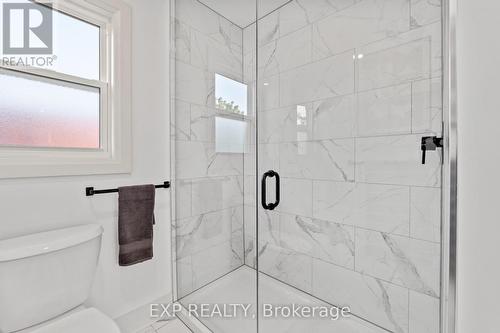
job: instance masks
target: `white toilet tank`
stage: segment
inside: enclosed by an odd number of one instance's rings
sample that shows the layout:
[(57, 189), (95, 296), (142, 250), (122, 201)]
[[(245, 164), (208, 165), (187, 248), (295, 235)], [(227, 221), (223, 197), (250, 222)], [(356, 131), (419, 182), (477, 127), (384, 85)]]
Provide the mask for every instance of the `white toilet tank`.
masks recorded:
[(83, 304), (89, 294), (97, 265), (103, 229), (98, 225), (85, 225), (57, 230), (0, 241), (0, 333), (9, 333), (35, 325), (58, 316)]

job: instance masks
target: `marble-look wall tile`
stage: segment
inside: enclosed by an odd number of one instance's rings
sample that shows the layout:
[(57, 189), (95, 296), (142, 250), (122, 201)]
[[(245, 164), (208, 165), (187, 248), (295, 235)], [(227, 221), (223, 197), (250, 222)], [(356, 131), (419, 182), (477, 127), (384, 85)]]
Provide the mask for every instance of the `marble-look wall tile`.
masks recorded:
[[(244, 228), (244, 206), (242, 205), (240, 206), (233, 207), (229, 210), (231, 210), (231, 224), (232, 238), (233, 238), (238, 234), (242, 232)], [(242, 234), (241, 237), (243, 236)]]
[(401, 136), (377, 137), (356, 139), (356, 181), (372, 183), (441, 187), (441, 155), (439, 150), (427, 153), (426, 164), (422, 166), (421, 157), (421, 135), (403, 135)]
[(313, 107), (312, 119), (313, 127), (313, 140), (321, 140), (339, 138), (349, 138), (355, 136), (356, 128), (356, 99), (354, 95), (336, 97), (314, 102)]
[(234, 226), (239, 224), (243, 219), (243, 211), (241, 207), (233, 208), (200, 215), (176, 221), (176, 236), (177, 258), (182, 258), (216, 245), (231, 240)]
[[(177, 102), (175, 127), (176, 149), (176, 234), (177, 258), (186, 261), (178, 279), (182, 284), (185, 280), (190, 281), (190, 285), (182, 286), (182, 293), (186, 293), (214, 280), (244, 263), (243, 205), (244, 201), (243, 154), (220, 153), (216, 150), (215, 135), (215, 119), (220, 112), (215, 109), (215, 74), (218, 73), (238, 81), (243, 81), (243, 30), (196, 0), (178, 0), (175, 7), (176, 71), (175, 97)], [(277, 93), (276, 100), (280, 101)]]
[(198, 178), (207, 176), (207, 169), (209, 158), (209, 153), (206, 148), (206, 144), (202, 142), (188, 141), (176, 141), (176, 175), (177, 179), (183, 179)]
[(306, 103), (302, 105), (298, 105), (262, 112), (259, 115), (259, 143), (265, 143), (290, 142), (311, 140), (313, 137), (313, 123), (312, 104)]
[(279, 28), (280, 36), (284, 36), (292, 32), (296, 31), (305, 27), (309, 25), (311, 18), (306, 7), (312, 2), (319, 2), (315, 0), (311, 1), (305, 1), (305, 2), (294, 0), (279, 9)]
[(243, 29), (243, 53), (246, 54), (250, 53), (255, 52), (256, 46), (256, 37), (257, 39), (256, 30), (256, 25), (257, 24), (253, 23), (252, 24), (248, 26)]
[(354, 227), (321, 220), (313, 219), (296, 215), (282, 214), (280, 216), (280, 245), (283, 247), (299, 253), (305, 254), (311, 257), (339, 265), (347, 268), (354, 269), (354, 256), (355, 252), (354, 235)]
[(280, 74), (280, 100), (281, 106), (295, 105), (301, 103), (324, 99), (337, 96), (350, 94), (354, 92), (354, 66), (353, 51), (349, 51), (344, 53), (285, 72)]
[(206, 106), (197, 105), (193, 104), (191, 107), (190, 120), (190, 136), (191, 140), (196, 141), (211, 142), (215, 142), (215, 121), (216, 111)]
[(231, 240), (227, 241), (206, 249), (197, 253), (192, 256), (193, 274), (193, 285), (195, 289), (197, 289), (209, 283), (226, 274), (243, 265), (243, 261), (237, 256), (233, 250)]
[(243, 205), (243, 176), (226, 176), (228, 177), (204, 178), (196, 179), (192, 180), (192, 214), (197, 215), (233, 207), (238, 207)]
[(186, 63), (190, 63), (191, 55), (191, 32), (190, 27), (186, 24), (182, 22), (175, 18), (175, 59)]
[(242, 80), (242, 57), (241, 48), (237, 49), (232, 48), (230, 45), (220, 43), (207, 36), (204, 32), (199, 32), (195, 30), (192, 30), (191, 35), (191, 64), (206, 71), (218, 73), (240, 81)]
[[(233, 229), (231, 240), (231, 250), (233, 254), (233, 258), (234, 262), (238, 263), (243, 266), (245, 258), (244, 247), (244, 243), (243, 239), (244, 235), (244, 231), (242, 227), (240, 229), (234, 230)], [(239, 219), (238, 223), (242, 223), (244, 221)]]
[(423, 241), (368, 230), (356, 229), (356, 271), (370, 275), (402, 286), (434, 297), (439, 297), (440, 289), (440, 248), (439, 244)]
[[(253, 84), (251, 85), (252, 89), (254, 85), (254, 81), (256, 80), (256, 65), (257, 67), (256, 58), (257, 57), (255, 51), (251, 51), (249, 52), (244, 54), (243, 57), (243, 82), (247, 84)], [(252, 92), (250, 89), (249, 94), (250, 96)]]
[(364, 228), (382, 231), (389, 233), (404, 235), (409, 236), (409, 188), (405, 186), (382, 185), (355, 183), (344, 183), (328, 181), (313, 181), (313, 217), (318, 219), (356, 226)]
[(337, 140), (330, 140), (286, 143), (280, 144), (280, 174), (285, 177), (312, 179), (316, 179), (346, 181), (354, 181), (354, 139), (339, 139)]
[[(279, 144), (270, 144), (264, 143), (258, 145), (259, 153), (259, 168), (258, 173), (261, 177), (263, 173), (264, 173), (270, 170), (279, 170)], [(246, 152), (244, 155), (244, 171), (245, 175), (255, 177), (256, 173), (256, 152), (255, 154), (256, 147), (255, 145), (251, 145), (246, 147)]]
[(303, 179), (283, 178), (282, 176), (281, 181), (281, 202), (277, 209), (278, 211), (303, 216), (312, 216), (312, 181)]
[(276, 246), (270, 243), (260, 243), (258, 254), (259, 256), (259, 270), (264, 273), (269, 275), (283, 282), (309, 293), (312, 291), (312, 257), (305, 255)]
[(194, 216), (211, 212), (222, 210), (224, 205), (223, 200), (224, 197), (228, 196), (227, 189), (236, 179), (236, 177), (228, 177), (227, 179), (221, 178), (200, 178), (192, 180), (192, 211)]
[(206, 148), (209, 152), (209, 163), (207, 167), (208, 176), (220, 176), (243, 175), (243, 155), (238, 153), (220, 153), (215, 151), (215, 144), (207, 144)]
[(408, 30), (409, 28), (409, 0), (364, 0), (342, 11), (328, 17), (314, 24), (313, 29), (313, 56), (316, 60), (352, 49)]
[(280, 34), (283, 35), (301, 28), (333, 13), (340, 11), (351, 6), (361, 0), (295, 0), (282, 7), (279, 11), (280, 17)]
[(369, 136), (398, 134), (407, 134), (411, 133), (412, 119), (412, 95), (411, 84), (405, 84), (358, 93), (357, 131), (359, 136)]
[[(314, 22), (331, 14), (340, 11), (362, 0), (295, 0), (288, 3), (277, 10), (259, 20), (259, 45), (264, 45), (272, 41), (296, 31), (309, 25)], [(245, 52), (255, 49), (255, 23), (243, 29), (247, 36), (244, 36), (244, 48)]]
[(176, 176), (178, 179), (199, 178), (210, 176), (234, 176), (243, 174), (243, 154), (219, 153), (215, 151), (215, 143), (211, 143), (194, 141), (176, 141)]
[(192, 256), (187, 256), (187, 257), (175, 260), (176, 267), (177, 281), (177, 288), (178, 298), (184, 297), (194, 291), (193, 279), (192, 260)]
[(278, 11), (273, 11), (273, 12), (258, 20), (258, 38), (259, 46), (264, 45), (280, 37), (279, 13)]
[(242, 50), (242, 33), (241, 28), (237, 26), (196, 0), (178, 0), (176, 3), (176, 18), (217, 41), (232, 48)]
[(191, 113), (191, 106), (189, 103), (178, 100), (175, 100), (175, 117), (172, 117), (172, 127), (175, 134), (175, 140), (190, 140), (191, 134), (191, 124), (190, 126), (191, 120), (190, 121)]
[[(258, 148), (259, 152), (259, 176), (266, 172), (270, 170), (279, 170), (280, 156), (279, 144), (269, 144), (259, 144)], [(255, 162), (251, 167), (250, 173), (255, 174)]]
[(184, 63), (176, 61), (176, 78), (175, 97), (180, 100), (200, 105), (204, 105), (211, 106), (215, 105), (215, 78), (214, 74)]
[(406, 32), (357, 48), (358, 78), (359, 76), (358, 90), (367, 90), (385, 86), (389, 86), (414, 80), (425, 79), (442, 76), (442, 29), (440, 21)]
[[(178, 24), (191, 27), (188, 33), (179, 28), (179, 51), (197, 66), (184, 67), (175, 75), (189, 74), (181, 79), (178, 99), (189, 103), (176, 127), (178, 140), (201, 140), (184, 146), (189, 151), (178, 154), (177, 174), (189, 182), (193, 181), (191, 212), (185, 207), (177, 208), (185, 215), (215, 210), (205, 229), (190, 218), (183, 227), (180, 253), (186, 252), (186, 271), (192, 271), (185, 290), (201, 287), (242, 264), (254, 267), (258, 254), (263, 272), (334, 304), (351, 306), (355, 314), (394, 332), (423, 333), (435, 324), (436, 298), (410, 291), (410, 300), (408, 288), (433, 294), (439, 276), (439, 246), (437, 238), (440, 221), (435, 209), (440, 202), (430, 201), (439, 192), (441, 167), (439, 153), (429, 153), (427, 165), (421, 165), (420, 136), (430, 133), (439, 133), (442, 104), (439, 90), (441, 70), (441, 23), (435, 20), (436, 11), (424, 11), (430, 0), (295, 0), (259, 21), (259, 88), (255, 89), (255, 24), (236, 33), (230, 23), (186, 1)], [(259, 101), (259, 169), (256, 173), (255, 135), (249, 135), (246, 154), (219, 154), (215, 152), (213, 117), (209, 110), (214, 104), (213, 72), (217, 70), (249, 85), (249, 116), (255, 115), (255, 93)], [(260, 193), (256, 193), (256, 177), (271, 168), (282, 175), (282, 202), (275, 212), (260, 209)], [(219, 210), (234, 205), (234, 215), (229, 218), (222, 216)], [(259, 208), (259, 247), (256, 243), (256, 204)], [(269, 179), (268, 202), (274, 199), (274, 183)], [(390, 240), (399, 257), (388, 248), (383, 236)], [(413, 267), (428, 288), (419, 285)], [(230, 59), (235, 50), (242, 58)], [(255, 121), (251, 121), (251, 134), (255, 131)], [(187, 196), (188, 185), (180, 195)], [(381, 265), (382, 256), (389, 259)], [(194, 22), (203, 17), (207, 22)], [(222, 49), (210, 49), (218, 44)], [(211, 38), (214, 45), (206, 45)]]
[(441, 209), (442, 205), (441, 196), (441, 189), (437, 188), (413, 187), (411, 189), (411, 199), (410, 220), (411, 228), (410, 237), (435, 242), (441, 242)]
[(257, 202), (258, 198), (256, 198), (256, 184), (257, 180), (255, 176), (255, 175), (248, 174), (245, 172), (243, 179), (244, 185), (243, 183), (244, 194), (243, 201), (245, 206), (251, 206), (255, 207)]
[[(279, 245), (280, 241), (280, 214), (275, 211), (264, 210), (263, 208), (259, 206), (259, 240), (262, 242), (267, 242), (271, 243), (275, 245)], [(252, 238), (256, 238), (256, 206), (244, 206), (244, 214), (245, 235)]]
[(411, 0), (411, 27), (414, 28), (440, 21), (442, 14), (442, 0)]
[(191, 180), (176, 180), (174, 184), (175, 202), (176, 211), (175, 212), (176, 219), (181, 219), (186, 218), (192, 216), (191, 203), (192, 205), (192, 191)]
[(440, 333), (440, 303), (439, 298), (436, 298), (412, 291), (410, 291), (409, 316), (409, 323), (410, 333)]
[[(223, 140), (220, 136), (218, 138), (217, 125), (218, 120), (232, 120), (243, 124), (244, 126), (243, 133), (241, 133), (241, 141), (244, 145), (246, 141), (249, 141), (250, 133), (247, 132), (251, 131), (250, 125), (252, 124), (241, 116), (235, 116), (235, 115), (225, 111), (193, 104), (191, 107), (190, 136), (192, 141), (199, 141), (213, 144), (217, 143), (219, 147), (223, 144), (231, 144), (238, 146), (239, 150), (235, 150), (234, 154), (242, 154), (243, 151), (240, 143), (235, 143), (227, 139)], [(240, 155), (241, 159), (244, 155)]]
[(311, 61), (311, 27), (309, 26), (279, 38), (259, 48), (259, 67), (262, 71), (262, 76), (271, 76), (287, 70), (307, 64)]
[(424, 38), (377, 52), (368, 54), (364, 54), (363, 58), (358, 60), (358, 91), (373, 89), (421, 79), (429, 78), (431, 74), (431, 66), (430, 62), (431, 54), (430, 38)]
[(408, 333), (408, 291), (404, 288), (334, 265), (318, 260), (313, 260), (313, 295), (325, 300), (332, 304), (339, 306), (349, 306), (353, 314), (366, 319), (393, 332), (404, 333)]
[(252, 268), (256, 269), (256, 263), (257, 259), (256, 250), (256, 239), (252, 237), (245, 236), (245, 257), (244, 264)]
[(278, 75), (268, 77), (260, 77), (260, 80), (258, 88), (258, 95), (259, 111), (262, 111), (279, 108), (280, 104), (280, 76)]
[(412, 83), (412, 129), (413, 133), (432, 133), (439, 134), (442, 132), (443, 114), (442, 109), (443, 102), (442, 93), (442, 83), (441, 78), (433, 78), (435, 79), (417, 81)]

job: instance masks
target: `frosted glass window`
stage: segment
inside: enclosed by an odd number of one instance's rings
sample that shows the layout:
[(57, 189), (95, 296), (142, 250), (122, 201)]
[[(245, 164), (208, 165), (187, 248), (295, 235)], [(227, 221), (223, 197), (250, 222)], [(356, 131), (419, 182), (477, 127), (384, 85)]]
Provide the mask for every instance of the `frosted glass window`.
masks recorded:
[(221, 117), (216, 117), (216, 152), (221, 153), (244, 153), (245, 146), (245, 142), (247, 130), (247, 123), (246, 121), (230, 119)]
[(215, 74), (215, 86), (216, 108), (225, 111), (242, 115), (247, 115), (247, 101), (248, 97), (247, 93), (248, 87), (244, 84), (234, 80), (230, 79), (219, 74)]
[(0, 145), (7, 146), (37, 147), (78, 148), (100, 148), (100, 92), (98, 88), (88, 87), (60, 81), (19, 74), (11, 74), (0, 73), (0, 130)]
[[(74, 17), (58, 11), (53, 10), (53, 55), (44, 55), (37, 56), (29, 55), (27, 59), (25, 55), (14, 56), (10, 55), (3, 55), (3, 57), (9, 58), (12, 65), (21, 65), (23, 61), (31, 66), (80, 77), (93, 80), (100, 80), (100, 27), (94, 25)], [(11, 19), (14, 25), (22, 25), (23, 15), (12, 15)], [(22, 40), (23, 36), (16, 36), (16, 32), (22, 34), (22, 30), (11, 30), (13, 40)], [(14, 2), (19, 3), (29, 3), (35, 6), (43, 6), (38, 4), (25, 0)], [(0, 0), (0, 6), (4, 3), (8, 3), (11, 1)], [(0, 34), (1, 43), (3, 46), (3, 34)], [(34, 61), (30, 60), (33, 56), (37, 59)], [(21, 22), (14, 22), (17, 20), (21, 20)]]

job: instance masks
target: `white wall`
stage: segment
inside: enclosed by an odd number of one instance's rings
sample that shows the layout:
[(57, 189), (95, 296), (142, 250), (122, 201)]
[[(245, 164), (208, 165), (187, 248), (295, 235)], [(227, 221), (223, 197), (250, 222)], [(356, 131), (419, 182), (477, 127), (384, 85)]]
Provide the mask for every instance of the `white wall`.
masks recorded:
[(487, 333), (498, 332), (498, 316), (500, 312), (500, 217), (499, 211), (500, 195), (500, 139), (498, 135), (500, 120), (500, 42), (497, 37), (500, 26), (498, 15), (500, 11), (500, 2), (496, 0), (459, 0), (458, 36), (459, 124), (459, 205), (458, 298), (458, 333), (478, 332)]
[(133, 171), (131, 175), (115, 175), (5, 180), (0, 180), (0, 200), (1, 206), (0, 239), (57, 228), (88, 223), (100, 223), (105, 230), (98, 273), (89, 302), (113, 317), (119, 316), (171, 292), (170, 261), (170, 229), (169, 190), (157, 190), (154, 260), (138, 265), (126, 268), (119, 267), (117, 263), (117, 196), (113, 194), (86, 198), (84, 191), (86, 186), (105, 188), (126, 185), (162, 182), (169, 179), (169, 77), (168, 73), (169, 65), (169, 8), (167, 0), (127, 0), (133, 8), (133, 154)]

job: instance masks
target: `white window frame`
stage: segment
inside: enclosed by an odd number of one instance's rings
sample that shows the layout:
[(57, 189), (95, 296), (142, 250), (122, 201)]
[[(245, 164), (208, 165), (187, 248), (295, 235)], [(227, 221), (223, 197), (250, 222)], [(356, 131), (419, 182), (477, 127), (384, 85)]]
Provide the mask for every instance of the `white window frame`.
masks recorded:
[(121, 0), (56, 0), (50, 1), (34, 0), (42, 4), (50, 2), (54, 9), (100, 27), (100, 80), (91, 80), (46, 69), (36, 68), (24, 68), (0, 64), (0, 72), (13, 71), (19, 76), (32, 75), (51, 80), (65, 81), (100, 89), (100, 148), (96, 149), (16, 147), (0, 146), (0, 178), (8, 178), (108, 174), (127, 173), (132, 172), (131, 123), (131, 8)]

